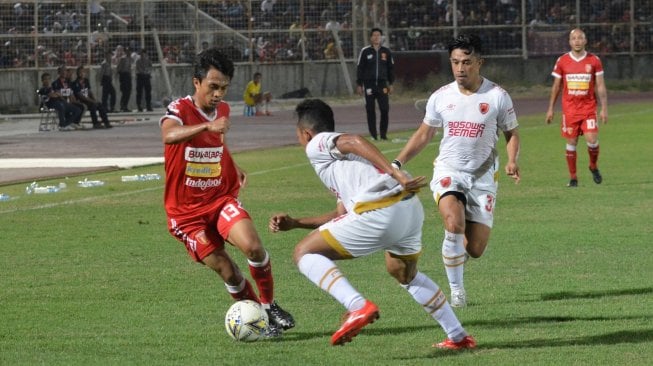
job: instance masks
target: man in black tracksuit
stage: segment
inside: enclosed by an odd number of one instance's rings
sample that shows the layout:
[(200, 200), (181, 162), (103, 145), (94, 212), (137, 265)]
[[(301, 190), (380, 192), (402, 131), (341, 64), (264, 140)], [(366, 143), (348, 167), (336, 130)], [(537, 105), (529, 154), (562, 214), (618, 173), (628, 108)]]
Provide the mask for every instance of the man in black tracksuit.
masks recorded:
[(373, 28), (370, 33), (370, 39), (371, 45), (364, 47), (360, 53), (357, 65), (357, 94), (362, 95), (364, 90), (368, 127), (369, 131), (373, 139), (377, 141), (377, 135), (375, 105), (375, 100), (378, 101), (379, 108), (381, 116), (379, 133), (382, 140), (387, 140), (387, 134), (389, 119), (389, 96), (392, 92), (392, 85), (394, 81), (394, 76), (393, 69), (394, 63), (390, 49), (381, 45), (382, 34), (382, 30), (378, 28)]

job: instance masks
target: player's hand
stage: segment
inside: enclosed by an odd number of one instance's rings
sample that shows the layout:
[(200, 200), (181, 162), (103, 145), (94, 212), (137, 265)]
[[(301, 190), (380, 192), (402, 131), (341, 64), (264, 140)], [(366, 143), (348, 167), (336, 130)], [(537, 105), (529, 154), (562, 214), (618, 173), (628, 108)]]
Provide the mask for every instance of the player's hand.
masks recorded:
[(240, 186), (243, 188), (247, 185), (247, 172), (242, 169), (238, 166), (234, 164), (236, 169)]
[(268, 227), (271, 232), (275, 233), (281, 231), (287, 231), (293, 229), (294, 227), (293, 223), (294, 221), (289, 215), (284, 213), (285, 214), (275, 214), (270, 218)]
[(552, 122), (554, 114), (553, 111), (549, 110), (546, 115), (546, 124), (550, 124)]
[(356, 89), (357, 94), (362, 96), (363, 94), (363, 87), (359, 85), (358, 85)]
[(213, 132), (225, 134), (229, 130), (230, 126), (230, 122), (228, 118), (223, 116), (216, 119), (208, 123), (208, 131)]
[(508, 176), (512, 178), (515, 182), (517, 185), (520, 181), (520, 173), (518, 165), (514, 163), (508, 163), (505, 167), (505, 171)]
[(602, 124), (607, 124), (608, 122), (608, 116), (607, 111), (606, 111), (602, 109), (600, 112), (600, 119)]
[(422, 176), (415, 177), (411, 178), (405, 173), (399, 169), (395, 168), (393, 174), (393, 178), (397, 180), (404, 188), (405, 190), (413, 192), (417, 191), (421, 188), (427, 185), (426, 177)]

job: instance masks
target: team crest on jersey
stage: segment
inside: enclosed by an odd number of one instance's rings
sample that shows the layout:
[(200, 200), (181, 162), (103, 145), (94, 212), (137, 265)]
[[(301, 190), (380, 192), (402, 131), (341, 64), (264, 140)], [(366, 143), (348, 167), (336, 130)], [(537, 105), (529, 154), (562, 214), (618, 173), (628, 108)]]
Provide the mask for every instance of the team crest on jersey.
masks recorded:
[(440, 180), (439, 183), (443, 188), (448, 188), (450, 186), (451, 182), (451, 177), (445, 177)]
[(489, 104), (487, 103), (479, 103), (479, 109), (482, 114), (486, 114), (489, 110)]
[(386, 61), (387, 60), (387, 56), (386, 53), (381, 53), (381, 59), (382, 61)]
[(450, 104), (446, 106), (447, 110), (453, 110), (455, 108), (455, 104)]
[(590, 64), (586, 64), (585, 66), (585, 70), (587, 73), (591, 73), (592, 71), (592, 65)]

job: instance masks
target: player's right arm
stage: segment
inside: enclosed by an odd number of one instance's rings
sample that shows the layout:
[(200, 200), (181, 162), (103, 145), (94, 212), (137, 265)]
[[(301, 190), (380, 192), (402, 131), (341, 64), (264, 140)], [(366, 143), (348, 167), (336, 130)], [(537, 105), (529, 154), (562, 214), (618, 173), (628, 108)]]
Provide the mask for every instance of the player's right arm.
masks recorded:
[(404, 147), (397, 156), (395, 160), (398, 160), (402, 165), (406, 163), (421, 152), (428, 143), (430, 142), (437, 132), (437, 128), (424, 123), (423, 122), (410, 138)]
[(554, 81), (551, 90), (549, 104), (546, 116), (546, 123), (549, 124), (552, 122), (554, 114), (554, 107), (561, 90), (561, 77), (554, 77)]
[(220, 117), (210, 122), (187, 126), (188, 125), (181, 125), (177, 120), (170, 118), (164, 119), (161, 124), (162, 140), (164, 144), (177, 144), (191, 139), (200, 133), (206, 131), (225, 134), (228, 130), (230, 123), (228, 117)]

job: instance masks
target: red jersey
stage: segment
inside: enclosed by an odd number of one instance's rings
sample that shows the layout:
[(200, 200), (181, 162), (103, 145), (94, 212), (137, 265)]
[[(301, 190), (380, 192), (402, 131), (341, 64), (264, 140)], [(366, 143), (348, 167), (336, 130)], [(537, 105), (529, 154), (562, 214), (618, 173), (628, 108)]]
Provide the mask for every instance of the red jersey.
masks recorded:
[(563, 91), (562, 92), (562, 110), (565, 115), (573, 116), (578, 115), (584, 116), (596, 113), (597, 103), (595, 93), (595, 88), (596, 76), (604, 74), (603, 68), (600, 59), (592, 53), (586, 52), (585, 56), (577, 59), (570, 52), (559, 57), (555, 65), (551, 75), (557, 78), (562, 78)]
[[(165, 208), (169, 217), (182, 218), (198, 216), (215, 211), (221, 202), (217, 199), (226, 195), (237, 197), (240, 186), (234, 162), (226, 145), (223, 144), (223, 134), (204, 131), (187, 141), (176, 144), (165, 144), (164, 151), (166, 183), (164, 197)], [(160, 120), (171, 119), (178, 121), (181, 125), (190, 126), (209, 122), (219, 117), (229, 116), (230, 108), (228, 104), (222, 101), (218, 104), (213, 115), (208, 115), (194, 105), (191, 96), (174, 100), (167, 108), (167, 114)]]

